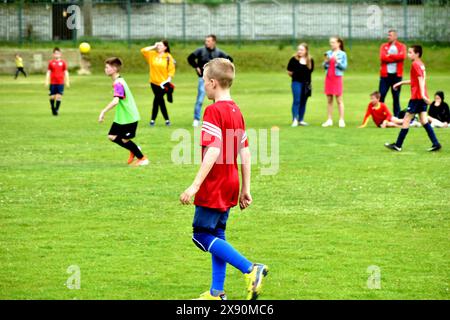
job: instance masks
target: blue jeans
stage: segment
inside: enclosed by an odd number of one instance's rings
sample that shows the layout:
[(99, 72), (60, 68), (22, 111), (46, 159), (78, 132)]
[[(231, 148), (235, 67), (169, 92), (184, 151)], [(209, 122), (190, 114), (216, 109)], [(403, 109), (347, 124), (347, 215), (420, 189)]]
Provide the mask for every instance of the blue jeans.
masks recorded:
[(380, 96), (381, 94), (380, 101), (384, 102), (388, 91), (391, 87), (391, 91), (393, 100), (393, 113), (395, 117), (398, 117), (401, 109), (400, 104), (400, 97), (401, 87), (398, 87), (397, 90), (393, 90), (392, 88), (395, 83), (402, 81), (402, 77), (399, 77), (395, 74), (388, 74), (388, 76), (386, 77), (380, 77), (379, 88)]
[(203, 102), (205, 96), (204, 81), (202, 77), (199, 77), (198, 80), (198, 91), (195, 105), (194, 112), (194, 119), (196, 120), (200, 120), (201, 116), (201, 110)]
[(304, 87), (305, 84), (300, 82), (294, 81), (293, 81), (291, 86), (292, 90), (293, 98), (292, 111), (292, 115), (293, 119), (297, 119), (300, 122), (304, 120), (304, 116), (306, 109), (306, 105), (308, 97), (306, 97)]

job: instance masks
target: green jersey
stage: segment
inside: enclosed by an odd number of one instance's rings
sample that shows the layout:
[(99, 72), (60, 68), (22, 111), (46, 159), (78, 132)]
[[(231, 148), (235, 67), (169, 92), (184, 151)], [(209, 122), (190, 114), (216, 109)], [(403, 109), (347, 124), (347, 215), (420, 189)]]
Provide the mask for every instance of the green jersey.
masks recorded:
[(119, 97), (119, 102), (116, 108), (115, 117), (113, 121), (119, 124), (128, 124), (136, 122), (140, 120), (140, 116), (133, 96), (127, 84), (123, 78), (120, 77), (115, 80), (113, 84), (114, 92), (114, 97)]

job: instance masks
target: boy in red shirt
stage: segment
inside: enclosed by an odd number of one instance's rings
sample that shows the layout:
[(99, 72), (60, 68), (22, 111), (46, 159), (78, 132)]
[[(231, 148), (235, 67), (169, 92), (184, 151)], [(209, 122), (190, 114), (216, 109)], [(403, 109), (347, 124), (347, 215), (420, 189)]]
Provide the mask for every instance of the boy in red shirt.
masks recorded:
[[(205, 90), (208, 98), (215, 102), (205, 109), (201, 131), (202, 163), (193, 183), (180, 195), (181, 204), (190, 204), (192, 198), (195, 194), (195, 214), (193, 222), (193, 241), (201, 250), (210, 252), (212, 256), (212, 284), (210, 290), (202, 294), (198, 300), (226, 300), (224, 285), (227, 263), (231, 264), (245, 275), (247, 282), (248, 299), (256, 300), (261, 290), (263, 278), (267, 275), (268, 267), (262, 264), (253, 264), (225, 241), (225, 230), (230, 208), (236, 206), (238, 202), (242, 211), (251, 204), (250, 183), (251, 162), (244, 120), (239, 108), (230, 97), (230, 88), (235, 75), (235, 69), (233, 63), (223, 58), (215, 58), (205, 65), (203, 74)], [(237, 161), (238, 154), (241, 158), (242, 187), (239, 196), (239, 179)]]
[(426, 86), (426, 77), (425, 66), (421, 60), (422, 54), (422, 47), (419, 45), (414, 45), (408, 49), (408, 56), (412, 61), (410, 76), (410, 80), (407, 80), (396, 83), (393, 88), (395, 90), (402, 85), (411, 84), (411, 98), (403, 121), (402, 128), (395, 143), (390, 144), (386, 143), (384, 146), (394, 151), (401, 151), (403, 142), (408, 132), (411, 121), (415, 118), (415, 114), (419, 114), (420, 121), (427, 133), (432, 143), (432, 147), (427, 150), (430, 151), (437, 151), (441, 149), (441, 146), (436, 137), (433, 129), (428, 121), (427, 111), (427, 107), (430, 103)]
[(366, 127), (370, 116), (372, 116), (372, 118), (377, 127), (383, 128), (392, 127), (401, 127), (402, 120), (392, 116), (389, 110), (386, 105), (382, 102), (379, 101), (381, 96), (380, 92), (376, 91), (370, 95), (371, 101), (368, 106), (366, 113), (364, 117), (363, 124), (358, 128), (362, 128)]
[(70, 87), (69, 76), (67, 65), (66, 61), (62, 60), (62, 55), (61, 51), (57, 46), (53, 50), (53, 60), (49, 61), (45, 84), (46, 88), (50, 83), (50, 94), (50, 103), (53, 116), (57, 116), (61, 104), (61, 100), (63, 93), (64, 89), (64, 85), (66, 82), (67, 87)]

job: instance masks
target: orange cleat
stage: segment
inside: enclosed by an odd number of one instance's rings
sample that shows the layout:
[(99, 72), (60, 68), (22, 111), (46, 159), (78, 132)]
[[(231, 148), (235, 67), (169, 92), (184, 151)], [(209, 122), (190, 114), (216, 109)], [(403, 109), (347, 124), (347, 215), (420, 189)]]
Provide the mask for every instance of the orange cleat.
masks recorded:
[(131, 151), (128, 159), (127, 162), (129, 164), (131, 164), (132, 163), (135, 157), (135, 156)]

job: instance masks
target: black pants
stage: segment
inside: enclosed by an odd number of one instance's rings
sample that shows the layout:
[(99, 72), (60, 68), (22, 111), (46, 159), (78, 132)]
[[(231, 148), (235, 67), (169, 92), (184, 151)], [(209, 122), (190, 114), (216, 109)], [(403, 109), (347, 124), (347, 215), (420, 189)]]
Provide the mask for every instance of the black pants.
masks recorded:
[(151, 82), (151, 87), (154, 94), (153, 106), (151, 120), (155, 120), (157, 116), (160, 107), (164, 118), (166, 121), (170, 119), (169, 118), (164, 98), (165, 90), (163, 89), (159, 86), (152, 83)]
[(386, 77), (381, 77), (380, 80), (379, 87), (379, 91), (381, 95), (380, 102), (384, 102), (388, 91), (391, 87), (391, 91), (393, 100), (393, 113), (396, 118), (399, 114), (401, 109), (400, 104), (400, 95), (401, 87), (398, 87), (397, 90), (393, 90), (393, 85), (398, 82), (402, 81), (402, 77), (398, 77), (397, 74), (388, 74), (388, 76)]
[(17, 69), (15, 75), (15, 80), (18, 76), (20, 71), (26, 78), (27, 76), (26, 72), (25, 72), (23, 67), (17, 67)]

